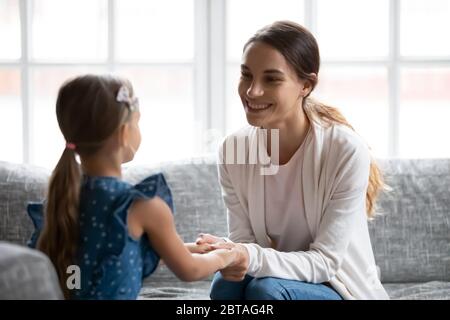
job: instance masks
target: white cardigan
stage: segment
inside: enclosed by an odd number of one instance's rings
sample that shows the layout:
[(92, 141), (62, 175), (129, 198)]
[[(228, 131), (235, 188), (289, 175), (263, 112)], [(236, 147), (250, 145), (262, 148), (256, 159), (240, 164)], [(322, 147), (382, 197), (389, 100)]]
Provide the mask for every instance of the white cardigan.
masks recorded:
[[(220, 150), (218, 167), (223, 199), (227, 208), (229, 239), (235, 242), (244, 243), (249, 253), (249, 265), (248, 274), (255, 277), (274, 277), (298, 280), (313, 283), (329, 282), (336, 291), (345, 299), (390, 299), (380, 281), (371, 245), (368, 228), (365, 202), (370, 166), (370, 154), (368, 148), (359, 136), (349, 128), (339, 125), (325, 127), (311, 121), (313, 137), (311, 143), (305, 146), (305, 156), (302, 169), (302, 179), (306, 216), (309, 229), (314, 240), (308, 251), (290, 252), (282, 252), (272, 249), (265, 229), (264, 195), (264, 176), (260, 174), (261, 164), (249, 164), (249, 146), (263, 147), (261, 139), (257, 139), (260, 128), (248, 126), (229, 136), (225, 139)], [(240, 139), (247, 137), (249, 142), (245, 149), (245, 164), (226, 164), (223, 147), (231, 142), (236, 137)]]

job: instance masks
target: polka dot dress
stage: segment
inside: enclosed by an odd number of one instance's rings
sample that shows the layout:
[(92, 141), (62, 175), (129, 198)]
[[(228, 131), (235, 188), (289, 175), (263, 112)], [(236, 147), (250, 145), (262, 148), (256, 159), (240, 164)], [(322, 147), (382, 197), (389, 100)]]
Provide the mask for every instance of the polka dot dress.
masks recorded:
[[(128, 233), (127, 226), (127, 218), (128, 210), (135, 199), (148, 199), (158, 196), (164, 200), (173, 211), (173, 204), (170, 190), (162, 173), (151, 176), (134, 186), (113, 177), (94, 177), (84, 176), (81, 187), (79, 225), (80, 223), (80, 240), (77, 259), (81, 274), (81, 289), (71, 290), (73, 299), (136, 299), (142, 286), (142, 280), (155, 270), (159, 261), (159, 257), (150, 244), (146, 235), (134, 240)], [(35, 204), (28, 205), (28, 212), (37, 230), (29, 243), (30, 247), (35, 247), (39, 231), (43, 224), (42, 218), (43, 204)]]

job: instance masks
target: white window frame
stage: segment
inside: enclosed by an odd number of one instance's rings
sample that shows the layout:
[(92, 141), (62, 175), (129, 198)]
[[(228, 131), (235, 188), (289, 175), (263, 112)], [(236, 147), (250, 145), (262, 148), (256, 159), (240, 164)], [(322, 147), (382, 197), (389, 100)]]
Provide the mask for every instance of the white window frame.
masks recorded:
[[(226, 57), (226, 21), (227, 7), (226, 0), (194, 0), (194, 13), (195, 51), (193, 64), (187, 63), (194, 69), (194, 115), (201, 127), (196, 136), (196, 143), (194, 152), (198, 154), (216, 151), (205, 149), (204, 142), (205, 134), (212, 131), (217, 135), (224, 136), (227, 128), (226, 73), (227, 64)], [(33, 163), (33, 155), (31, 151), (31, 145), (33, 141), (33, 112), (30, 101), (30, 71), (31, 67), (68, 66), (82, 66), (103, 67), (112, 72), (116, 67), (129, 66), (158, 66), (183, 65), (183, 62), (177, 63), (151, 63), (117, 62), (115, 56), (115, 35), (116, 19), (114, 10), (116, 0), (108, 0), (108, 45), (107, 61), (99, 63), (44, 63), (32, 61), (30, 55), (30, 22), (31, 14), (28, 0), (19, 0), (21, 31), (21, 56), (19, 60), (14, 62), (0, 62), (0, 67), (7, 68), (19, 68), (21, 76), (21, 92), (23, 144), (23, 163)], [(404, 57), (400, 56), (400, 0), (389, 0), (389, 53), (387, 59), (371, 60), (364, 59), (356, 60), (323, 60), (323, 65), (331, 65), (346, 66), (350, 65), (373, 66), (385, 66), (388, 71), (388, 105), (389, 111), (388, 138), (388, 157), (399, 157), (399, 105), (400, 71), (403, 66), (450, 66), (450, 57), (430, 58)], [(305, 16), (305, 26), (315, 34), (317, 28), (317, 2), (313, 0), (305, 0), (304, 4)]]
[[(375, 59), (354, 59), (350, 60), (338, 59), (334, 60), (322, 59), (322, 66), (382, 66), (386, 67), (388, 74), (388, 122), (388, 158), (399, 158), (399, 128), (400, 120), (399, 116), (400, 110), (400, 72), (403, 66), (415, 66), (419, 67), (428, 66), (450, 66), (450, 57), (426, 58), (428, 57), (408, 57), (400, 55), (400, 20), (401, 12), (400, 10), (401, 0), (389, 0), (389, 49), (387, 58)], [(305, 0), (304, 4), (305, 18), (305, 26), (314, 34), (316, 34), (317, 28), (317, 0)], [(224, 16), (220, 22), (226, 23), (226, 0), (215, 0), (223, 4), (217, 5), (216, 9), (224, 10)], [(212, 69), (226, 67), (225, 52), (223, 54), (224, 58), (223, 61), (217, 61), (217, 65), (211, 65)], [(227, 39), (221, 34), (211, 35), (216, 38), (221, 37)], [(222, 44), (222, 50), (225, 50), (226, 43)], [(225, 83), (223, 83), (221, 88), (225, 91)], [(227, 30), (224, 25), (220, 30)], [(221, 67), (218, 63), (222, 63)]]
[(198, 154), (205, 152), (202, 142), (202, 133), (211, 128), (211, 113), (208, 108), (210, 104), (213, 91), (210, 80), (209, 63), (211, 49), (208, 47), (210, 36), (208, 25), (214, 25), (209, 15), (210, 11), (210, 5), (208, 0), (194, 0), (194, 26), (195, 40), (194, 47), (195, 53), (193, 62), (177, 62), (171, 63), (157, 62), (153, 63), (116, 61), (115, 39), (116, 27), (115, 0), (107, 0), (107, 59), (102, 62), (69, 62), (65, 63), (55, 62), (42, 62), (32, 60), (30, 54), (31, 8), (29, 0), (19, 0), (19, 4), (21, 31), (21, 58), (16, 61), (0, 61), (0, 68), (19, 68), (21, 77), (20, 92), (22, 111), (22, 131), (23, 135), (22, 146), (23, 150), (22, 159), (23, 163), (34, 163), (34, 157), (32, 153), (33, 133), (33, 112), (30, 99), (30, 69), (36, 67), (102, 67), (112, 73), (117, 67), (136, 66), (188, 66), (193, 68), (194, 78), (194, 99), (193, 103), (194, 109), (194, 117), (201, 126), (196, 132), (194, 152)]

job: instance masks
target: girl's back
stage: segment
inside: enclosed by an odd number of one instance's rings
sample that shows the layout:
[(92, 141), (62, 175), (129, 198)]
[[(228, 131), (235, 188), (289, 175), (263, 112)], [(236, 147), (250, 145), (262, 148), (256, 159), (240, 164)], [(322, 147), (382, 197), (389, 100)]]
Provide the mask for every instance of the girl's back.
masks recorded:
[(145, 233), (140, 239), (135, 239), (128, 233), (127, 219), (129, 208), (135, 199), (153, 198), (156, 194), (163, 199), (173, 211), (171, 194), (163, 176), (160, 174), (151, 176), (140, 183), (134, 186), (113, 177), (94, 177), (84, 176), (81, 187), (80, 200), (80, 245), (78, 250), (79, 264), (81, 272), (81, 289), (74, 292), (73, 297), (79, 299), (102, 299), (136, 299), (139, 293), (143, 278), (149, 276), (157, 267), (159, 260), (159, 256), (151, 246)]

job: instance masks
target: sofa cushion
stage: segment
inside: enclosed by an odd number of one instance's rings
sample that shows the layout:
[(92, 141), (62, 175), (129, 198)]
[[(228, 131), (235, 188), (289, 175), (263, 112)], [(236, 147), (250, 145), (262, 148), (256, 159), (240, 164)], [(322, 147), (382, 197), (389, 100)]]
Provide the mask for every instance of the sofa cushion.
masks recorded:
[(433, 282), (417, 283), (387, 283), (383, 284), (389, 295), (391, 299), (404, 300), (448, 300), (450, 296), (450, 282), (444, 281), (431, 281)]
[[(150, 277), (145, 281), (138, 299), (148, 299), (157, 300), (161, 299), (168, 300), (173, 299), (194, 300), (210, 300), (209, 296), (211, 281), (201, 281), (193, 283), (187, 283), (180, 281), (161, 281)], [(388, 293), (391, 299), (398, 300), (446, 300), (450, 295), (450, 282), (432, 281), (434, 282), (416, 283), (386, 283), (384, 286)]]
[(145, 280), (138, 299), (143, 300), (162, 300), (160, 299), (169, 300), (210, 300), (209, 294), (211, 281), (183, 282), (179, 280), (173, 281), (162, 281), (154, 277), (150, 277)]
[[(138, 299), (148, 299), (157, 300), (159, 299), (210, 300), (209, 294), (211, 281), (202, 281), (194, 283), (186, 283), (179, 281), (174, 282), (169, 280), (169, 282), (154, 280), (150, 277), (145, 281)], [(438, 281), (421, 283), (386, 283), (384, 286), (392, 300), (447, 300), (450, 296), (450, 282)]]

